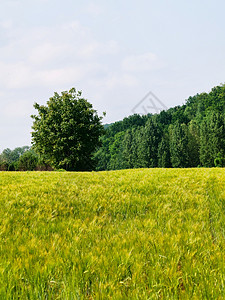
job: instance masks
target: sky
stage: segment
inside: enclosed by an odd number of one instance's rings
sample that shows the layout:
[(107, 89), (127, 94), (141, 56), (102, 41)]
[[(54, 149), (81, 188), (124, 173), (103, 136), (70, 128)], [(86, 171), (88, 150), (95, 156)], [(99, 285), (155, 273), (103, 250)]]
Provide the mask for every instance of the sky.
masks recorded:
[(90, 102), (100, 115), (106, 112), (103, 123), (115, 122), (135, 113), (156, 112), (166, 108), (184, 104), (186, 99), (198, 93), (209, 92), (211, 88), (225, 82), (225, 40), (224, 36), (225, 22), (224, 14), (225, 2), (221, 0), (208, 1), (198, 0), (181, 1), (175, 0), (141, 0), (137, 1), (99, 0), (92, 1), (58, 0), (0, 0), (0, 7), (0, 152), (6, 148), (13, 148), (31, 144), (32, 119), (30, 115), (35, 113), (33, 103), (44, 104), (57, 92), (67, 91), (73, 87), (82, 92), (82, 96)]

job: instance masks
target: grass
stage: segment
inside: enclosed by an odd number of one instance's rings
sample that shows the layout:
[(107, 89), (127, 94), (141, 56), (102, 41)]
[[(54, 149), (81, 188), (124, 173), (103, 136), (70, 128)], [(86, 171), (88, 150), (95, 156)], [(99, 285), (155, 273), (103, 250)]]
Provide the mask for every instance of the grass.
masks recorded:
[(140, 169), (134, 170), (83, 173), (51, 172), (0, 172), (0, 299), (153, 299), (225, 299), (225, 266), (224, 262), (225, 230), (225, 169)]

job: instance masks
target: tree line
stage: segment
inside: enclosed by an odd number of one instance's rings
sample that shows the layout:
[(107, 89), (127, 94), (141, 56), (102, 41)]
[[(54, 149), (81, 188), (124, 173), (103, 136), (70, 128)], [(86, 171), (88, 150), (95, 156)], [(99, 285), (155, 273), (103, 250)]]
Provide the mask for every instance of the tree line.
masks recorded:
[(151, 168), (160, 167), (164, 168), (211, 167), (225, 167), (225, 84), (213, 88), (209, 93), (201, 93), (187, 99), (185, 104), (171, 108), (158, 114), (139, 115), (135, 114), (118, 122), (104, 125), (104, 130), (101, 122), (102, 118), (97, 115), (91, 104), (81, 97), (81, 93), (73, 89), (60, 95), (56, 93), (49, 100), (46, 107), (35, 103), (34, 107), (38, 110), (38, 114), (33, 116), (32, 147), (19, 147), (13, 150), (5, 149), (0, 156), (0, 170), (48, 170), (59, 169), (83, 171), (88, 170), (112, 170), (134, 168)]
[(107, 127), (105, 135), (101, 137), (101, 141), (102, 145), (95, 154), (96, 164), (96, 170), (111, 170), (131, 168), (149, 168), (162, 167), (166, 168), (209, 167), (225, 167), (225, 84), (214, 88), (208, 93), (204, 93), (189, 97), (184, 105), (171, 108), (166, 111), (162, 111), (158, 114), (151, 114), (143, 116), (135, 115), (126, 118), (122, 121), (114, 123)]
[(38, 155), (31, 147), (27, 146), (22, 146), (24, 147), (16, 147), (16, 148), (12, 150), (8, 148), (4, 149), (0, 155), (0, 171), (24, 171), (43, 170), (53, 170), (53, 169), (50, 165), (44, 164)]

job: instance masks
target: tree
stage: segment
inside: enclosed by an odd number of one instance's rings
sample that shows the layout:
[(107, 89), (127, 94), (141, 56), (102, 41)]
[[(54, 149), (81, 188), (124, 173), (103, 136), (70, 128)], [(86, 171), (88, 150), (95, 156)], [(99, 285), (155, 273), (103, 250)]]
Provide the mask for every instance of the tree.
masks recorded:
[(125, 133), (126, 132), (122, 131), (116, 134), (114, 139), (112, 143), (109, 146), (110, 159), (108, 165), (109, 169), (115, 170), (118, 169), (123, 169), (124, 167), (124, 161), (122, 156), (123, 150), (123, 141)]
[(148, 163), (147, 167), (153, 168), (158, 166), (158, 147), (161, 140), (161, 137), (162, 133), (159, 126), (156, 121), (156, 120), (151, 118), (146, 122), (144, 134), (144, 138), (146, 145), (146, 150)]
[(169, 137), (166, 135), (165, 134), (162, 138), (160, 144), (159, 142), (158, 153), (158, 167), (167, 168), (171, 167), (170, 155), (169, 142)]
[(132, 149), (133, 144), (133, 140), (132, 131), (129, 129), (125, 132), (122, 144), (123, 148), (123, 155), (122, 153), (123, 158), (123, 162), (124, 168), (129, 169), (129, 168), (133, 168)]
[(18, 169), (22, 171), (32, 171), (37, 167), (38, 161), (38, 157), (36, 153), (34, 151), (30, 150), (31, 151), (26, 151), (25, 153), (20, 156), (18, 163)]
[(136, 131), (134, 137), (135, 135), (135, 139), (134, 139), (136, 146), (136, 157), (135, 168), (147, 168), (149, 164), (149, 158), (147, 148), (148, 150), (147, 139), (146, 141), (145, 127), (139, 127)]
[[(206, 167), (211, 167), (215, 166), (215, 159), (219, 158), (224, 156), (225, 138), (225, 127), (223, 117), (220, 113), (210, 112), (204, 119), (201, 124), (200, 133), (200, 160), (202, 165)], [(216, 164), (218, 165), (218, 160), (216, 160)]]
[[(106, 134), (102, 138), (102, 147), (99, 148), (96, 158), (100, 170), (114, 168), (122, 168), (161, 167), (192, 167), (203, 166), (207, 167), (218, 166), (225, 166), (225, 85), (223, 85), (213, 88), (210, 93), (201, 93), (187, 99), (185, 105), (177, 106), (153, 115), (149, 114), (144, 116), (133, 115), (121, 121), (109, 124), (106, 130)], [(117, 140), (120, 132), (125, 132), (124, 138), (121, 145)], [(114, 148), (110, 146), (114, 144)]]
[(94, 167), (93, 153), (99, 144), (100, 146), (99, 138), (104, 131), (101, 121), (102, 117), (98, 116), (96, 111), (88, 101), (81, 97), (81, 92), (73, 88), (71, 90), (62, 92), (60, 96), (57, 92), (47, 102), (47, 106), (36, 104), (35, 102), (34, 107), (38, 111), (38, 115), (31, 116), (34, 120), (32, 128), (32, 143), (35, 150), (43, 160), (49, 163), (56, 168), (63, 168), (70, 171), (73, 170), (92, 170)]
[(11, 164), (13, 161), (11, 155), (12, 157), (12, 150), (8, 148), (7, 148), (3, 150), (1, 156), (1, 160), (8, 163), (9, 164)]
[(185, 124), (181, 124), (177, 122), (173, 125), (171, 125), (170, 130), (170, 147), (171, 159), (172, 167), (177, 168), (183, 168), (188, 167), (189, 158), (188, 155), (188, 142), (187, 127)]
[(198, 124), (195, 120), (191, 120), (188, 125), (188, 153), (189, 163), (189, 167), (196, 167), (200, 165), (199, 150), (200, 152), (200, 130)]
[(23, 147), (18, 147), (13, 150), (7, 148), (3, 150), (0, 156), (1, 169), (10, 171), (14, 171), (17, 170), (17, 166), (20, 156), (24, 154), (25, 152), (29, 150), (30, 147), (29, 146), (25, 146)]

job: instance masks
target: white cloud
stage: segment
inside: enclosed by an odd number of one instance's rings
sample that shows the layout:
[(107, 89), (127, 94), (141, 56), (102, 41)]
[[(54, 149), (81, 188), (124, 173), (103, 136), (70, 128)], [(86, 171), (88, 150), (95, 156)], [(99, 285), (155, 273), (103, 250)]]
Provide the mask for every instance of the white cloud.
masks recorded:
[(83, 79), (91, 73), (102, 69), (101, 65), (97, 63), (76, 64), (72, 66), (59, 67), (38, 69), (33, 68), (26, 64), (22, 62), (17, 63), (13, 64), (5, 64), (0, 61), (0, 76), (1, 86), (8, 89), (20, 89), (27, 88), (36, 87), (40, 86), (45, 87), (55, 86), (65, 84), (73, 84)]
[(96, 63), (92, 63), (88, 64), (89, 63), (85, 64), (79, 65), (69, 67), (57, 68), (46, 70), (44, 70), (37, 72), (36, 77), (35, 75), (36, 80), (44, 86), (55, 86), (65, 84), (65, 85), (70, 84), (74, 85), (73, 84), (83, 79), (89, 74), (96, 71), (96, 70), (101, 68), (101, 66)]
[(116, 55), (119, 51), (119, 46), (116, 41), (110, 40), (103, 43), (92, 38), (88, 29), (84, 27), (77, 21), (73, 21), (59, 26), (57, 29), (49, 27), (44, 27), (29, 29), (25, 32), (20, 29), (13, 30), (13, 38), (4, 47), (0, 47), (0, 56), (2, 60), (0, 63), (0, 87), (2, 90), (35, 87), (57, 86), (57, 84), (73, 84), (85, 78), (89, 78), (90, 74), (94, 74), (100, 72), (105, 71), (106, 67), (101, 62), (102, 56), (111, 56)]
[(150, 71), (158, 69), (161, 69), (163, 66), (163, 64), (158, 57), (154, 54), (149, 52), (150, 53), (147, 53), (139, 55), (132, 55), (125, 58), (122, 63), (122, 69), (126, 71), (135, 72), (139, 72)]

